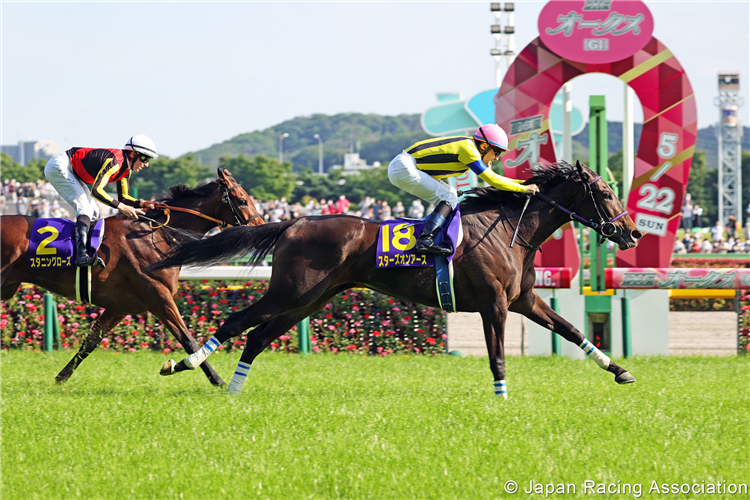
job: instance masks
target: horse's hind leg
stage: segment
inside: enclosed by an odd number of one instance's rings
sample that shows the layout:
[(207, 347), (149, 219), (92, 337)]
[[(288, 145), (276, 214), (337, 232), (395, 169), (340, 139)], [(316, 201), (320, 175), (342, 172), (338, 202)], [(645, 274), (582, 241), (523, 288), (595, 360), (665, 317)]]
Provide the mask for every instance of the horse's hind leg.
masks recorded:
[[(162, 293), (157, 306), (153, 311), (154, 313), (180, 343), (189, 355), (199, 350), (199, 346), (195, 340), (190, 334), (171, 295), (167, 292)], [(218, 386), (225, 385), (222, 379), (208, 363), (202, 363), (201, 368), (211, 383)], [(163, 370), (171, 370), (166, 364)]]
[(230, 339), (240, 335), (245, 331), (249, 329), (265, 323), (275, 317), (296, 310), (317, 310), (308, 301), (314, 301), (314, 305), (322, 300), (326, 300), (349, 286), (339, 286), (330, 290), (326, 287), (330, 279), (320, 283), (306, 293), (294, 291), (284, 288), (273, 288), (273, 282), (265, 295), (255, 303), (244, 309), (230, 314), (214, 336), (210, 339), (196, 352), (176, 364), (172, 359), (161, 368), (160, 375), (167, 375), (193, 369), (201, 364), (223, 343)]
[(19, 287), (21, 283), (13, 283), (9, 284), (3, 284), (0, 290), (0, 300), (6, 301), (12, 299)]
[(522, 314), (541, 326), (550, 330), (560, 335), (568, 341), (577, 345), (602, 368), (614, 374), (616, 382), (620, 384), (634, 383), (636, 379), (627, 371), (613, 362), (610, 358), (588, 341), (582, 333), (556, 313), (533, 290), (524, 295), (511, 305), (510, 310)]
[(178, 363), (170, 359), (161, 369), (160, 374), (165, 376), (184, 371), (193, 369), (198, 366), (203, 366), (207, 358), (223, 343), (232, 338), (240, 335), (247, 330), (263, 323), (275, 315), (285, 310), (274, 305), (274, 301), (270, 299), (268, 293), (249, 307), (230, 314), (214, 336), (209, 339), (201, 348), (196, 350)]
[(97, 319), (83, 342), (78, 352), (56, 377), (57, 383), (62, 383), (68, 380), (79, 365), (100, 343), (104, 334), (112, 330), (124, 317), (124, 315), (110, 313), (105, 310)]
[(248, 334), (247, 342), (235, 372), (230, 382), (228, 390), (229, 394), (239, 395), (253, 361), (273, 340), (288, 331), (302, 320), (323, 308), (328, 301), (339, 292), (349, 288), (349, 284), (329, 290), (312, 304), (307, 307), (297, 309), (288, 313), (278, 316), (263, 324)]

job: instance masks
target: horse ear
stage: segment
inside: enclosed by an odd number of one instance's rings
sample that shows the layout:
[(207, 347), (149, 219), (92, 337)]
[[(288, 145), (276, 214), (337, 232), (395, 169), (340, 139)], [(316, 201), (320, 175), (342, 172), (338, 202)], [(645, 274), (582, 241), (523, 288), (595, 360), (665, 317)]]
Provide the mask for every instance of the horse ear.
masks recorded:
[(232, 177), (231, 176), (230, 172), (226, 169), (218, 168), (217, 170), (217, 174), (218, 178), (226, 182), (228, 177)]
[(583, 168), (580, 162), (580, 160), (576, 160), (576, 167), (578, 171), (582, 173), (583, 172)]

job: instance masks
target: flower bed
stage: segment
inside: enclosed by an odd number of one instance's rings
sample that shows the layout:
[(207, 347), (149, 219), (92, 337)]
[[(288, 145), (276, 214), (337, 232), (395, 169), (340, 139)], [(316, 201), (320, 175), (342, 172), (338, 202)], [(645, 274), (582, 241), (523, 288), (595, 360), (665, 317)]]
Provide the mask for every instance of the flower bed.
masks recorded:
[(738, 350), (740, 354), (750, 355), (750, 290), (743, 290), (740, 299), (739, 325), (738, 340)]
[[(445, 315), (441, 310), (396, 299), (365, 289), (356, 289), (339, 294), (319, 312), (310, 317), (312, 351), (320, 352), (386, 355), (405, 353), (437, 355), (445, 352)], [(189, 330), (200, 346), (213, 335), (231, 312), (245, 308), (260, 298), (267, 288), (267, 280), (247, 281), (243, 286), (232, 286), (222, 281), (208, 282), (182, 281), (175, 301)], [(14, 348), (29, 350), (41, 350), (43, 345), (44, 317), (42, 290), (36, 287), (22, 288), (8, 303), (3, 303), (0, 312), (0, 344), (3, 349)], [(161, 351), (167, 354), (182, 347), (154, 315), (147, 313), (142, 315), (128, 316), (102, 340), (101, 348), (125, 353), (148, 349)], [(57, 308), (62, 346), (67, 349), (79, 346), (93, 323), (103, 310), (97, 306), (83, 305), (67, 299), (60, 299)], [(269, 348), (276, 351), (297, 352), (298, 344), (295, 326), (291, 332), (281, 335)], [(220, 346), (222, 350), (243, 349), (245, 342), (246, 334)]]

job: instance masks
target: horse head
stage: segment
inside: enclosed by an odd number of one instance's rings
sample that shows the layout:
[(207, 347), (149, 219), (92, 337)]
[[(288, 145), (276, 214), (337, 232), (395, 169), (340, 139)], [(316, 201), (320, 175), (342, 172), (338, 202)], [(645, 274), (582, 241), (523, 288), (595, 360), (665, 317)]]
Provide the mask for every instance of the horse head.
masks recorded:
[(601, 236), (600, 243), (607, 239), (617, 244), (621, 250), (633, 249), (643, 235), (608, 184), (591, 169), (577, 161), (575, 166), (562, 162), (535, 170), (533, 176), (525, 183), (538, 183), (541, 189), (540, 198), (566, 213), (573, 219), (591, 228)]
[(260, 225), (264, 223), (250, 196), (238, 182), (233, 177), (227, 169), (220, 168), (217, 170), (218, 180), (222, 190), (221, 200), (223, 205), (220, 214), (220, 219), (233, 225)]

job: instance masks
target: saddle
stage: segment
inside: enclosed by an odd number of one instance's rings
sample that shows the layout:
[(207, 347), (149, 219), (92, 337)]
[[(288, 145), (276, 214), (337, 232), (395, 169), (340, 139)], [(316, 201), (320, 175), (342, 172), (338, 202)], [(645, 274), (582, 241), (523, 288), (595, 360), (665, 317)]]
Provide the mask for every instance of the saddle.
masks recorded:
[[(57, 218), (39, 218), (34, 222), (29, 243), (29, 268), (37, 269), (42, 268), (69, 268), (75, 266), (75, 238), (74, 234), (75, 222), (67, 219)], [(89, 240), (87, 244), (88, 255), (95, 255), (103, 239), (104, 225), (104, 219), (99, 219), (89, 233)]]
[(463, 238), (463, 232), (461, 224), (460, 207), (456, 208), (443, 225), (435, 241), (440, 242), (446, 239), (454, 249), (452, 254), (443, 257), (432, 254), (419, 254), (415, 252), (416, 241), (424, 229), (424, 220), (401, 218), (382, 222), (378, 237), (376, 259), (376, 269), (382, 269), (400, 267), (435, 267), (438, 298), (441, 308), (450, 312), (455, 312), (452, 281), (453, 277), (452, 259)]
[[(67, 268), (75, 267), (75, 222), (67, 219), (57, 218), (39, 218), (34, 222), (29, 243), (29, 268), (34, 269)], [(82, 302), (91, 303), (91, 279), (92, 267), (76, 267), (76, 299)], [(104, 219), (99, 219), (88, 233), (87, 251), (89, 255), (96, 255), (103, 238), (105, 223)]]

